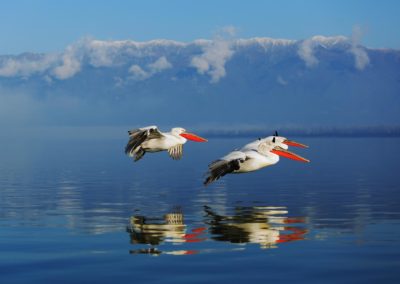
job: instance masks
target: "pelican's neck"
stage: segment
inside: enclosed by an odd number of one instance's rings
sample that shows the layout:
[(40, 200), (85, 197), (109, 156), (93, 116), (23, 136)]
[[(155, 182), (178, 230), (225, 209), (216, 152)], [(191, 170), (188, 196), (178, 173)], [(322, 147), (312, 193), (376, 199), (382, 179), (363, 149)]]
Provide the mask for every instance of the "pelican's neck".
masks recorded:
[(181, 144), (185, 144), (187, 141), (187, 139), (183, 137), (178, 134), (177, 137)]
[(280, 159), (279, 155), (273, 154), (275, 153), (270, 153), (270, 155), (268, 155), (268, 156), (273, 163), (274, 164), (278, 163)]
[(187, 141), (188, 140), (180, 135), (180, 134), (181, 133), (175, 130), (173, 128), (170, 133), (173, 136), (178, 140), (180, 144), (185, 144)]
[(259, 153), (263, 156), (268, 160), (268, 164), (271, 165), (273, 165), (279, 162), (280, 158), (279, 155), (273, 154), (275, 153), (268, 152), (266, 153)]

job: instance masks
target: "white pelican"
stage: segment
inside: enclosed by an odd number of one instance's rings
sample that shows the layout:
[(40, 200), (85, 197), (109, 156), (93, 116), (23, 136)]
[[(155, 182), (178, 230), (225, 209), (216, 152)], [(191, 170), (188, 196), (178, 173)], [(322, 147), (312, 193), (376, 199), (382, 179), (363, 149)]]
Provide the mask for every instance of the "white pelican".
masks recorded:
[(194, 134), (186, 132), (186, 129), (180, 127), (172, 128), (170, 132), (161, 133), (155, 125), (141, 128), (128, 131), (130, 138), (125, 148), (125, 153), (132, 157), (134, 156), (134, 161), (140, 160), (146, 152), (151, 152), (168, 151), (169, 155), (175, 160), (180, 159), (183, 154), (183, 145), (188, 140), (199, 142), (206, 142), (207, 140)]
[[(232, 173), (245, 173), (255, 171), (265, 167), (273, 165), (279, 162), (279, 156), (282, 156), (291, 159), (303, 162), (310, 162), (309, 160), (287, 150), (289, 145), (278, 141), (277, 137), (273, 137), (270, 141), (268, 136), (267, 138), (261, 139), (248, 144), (239, 150), (234, 150), (227, 155), (211, 163), (208, 170), (206, 179), (203, 185), (207, 185), (227, 174)], [(293, 141), (291, 141), (293, 146), (295, 144), (307, 147), (306, 145)], [(284, 140), (288, 140), (286, 138), (282, 137)]]

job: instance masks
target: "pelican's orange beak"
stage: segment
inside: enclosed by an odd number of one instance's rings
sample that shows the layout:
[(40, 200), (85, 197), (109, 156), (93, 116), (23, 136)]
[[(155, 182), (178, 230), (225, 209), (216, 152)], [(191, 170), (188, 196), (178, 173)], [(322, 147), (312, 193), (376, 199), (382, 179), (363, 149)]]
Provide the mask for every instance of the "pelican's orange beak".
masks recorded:
[(184, 132), (186, 133), (182, 133), (179, 135), (189, 140), (197, 142), (207, 142), (208, 140), (197, 135), (190, 133)]
[(308, 146), (304, 144), (294, 141), (286, 139), (287, 140), (285, 140), (281, 143), (287, 144), (285, 145), (291, 146), (303, 148), (308, 148)]
[(289, 151), (282, 148), (278, 146), (271, 150), (272, 154), (273, 153), (280, 156), (285, 157), (290, 159), (299, 161), (304, 162), (309, 162), (311, 161), (307, 159)]

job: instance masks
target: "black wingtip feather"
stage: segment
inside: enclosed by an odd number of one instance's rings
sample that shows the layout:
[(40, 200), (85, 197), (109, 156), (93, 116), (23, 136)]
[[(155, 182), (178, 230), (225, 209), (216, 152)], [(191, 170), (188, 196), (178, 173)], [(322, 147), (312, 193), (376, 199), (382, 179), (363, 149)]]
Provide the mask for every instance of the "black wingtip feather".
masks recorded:
[(214, 168), (210, 167), (208, 174), (208, 176), (203, 183), (206, 186), (211, 183), (215, 181), (229, 173), (231, 173), (240, 168), (240, 159), (230, 161), (226, 161), (226, 163), (222, 163)]

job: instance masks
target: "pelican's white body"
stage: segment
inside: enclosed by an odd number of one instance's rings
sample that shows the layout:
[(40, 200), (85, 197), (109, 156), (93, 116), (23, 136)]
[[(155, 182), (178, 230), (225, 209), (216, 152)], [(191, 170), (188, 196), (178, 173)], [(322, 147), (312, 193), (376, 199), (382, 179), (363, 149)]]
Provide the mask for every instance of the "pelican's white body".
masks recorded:
[(229, 161), (239, 159), (244, 161), (240, 163), (240, 168), (232, 173), (245, 173), (255, 171), (265, 167), (273, 165), (279, 162), (279, 156), (269, 151), (273, 148), (278, 145), (287, 150), (287, 145), (278, 142), (272, 143), (272, 137), (270, 142), (268, 137), (261, 140), (257, 140), (246, 145), (238, 151), (238, 150), (231, 152), (227, 155), (220, 159), (222, 160)]
[(164, 137), (163, 137), (156, 139), (152, 139), (148, 140), (143, 143), (142, 144), (142, 148), (146, 150), (148, 152), (155, 152), (164, 151), (174, 147), (177, 145), (182, 144), (182, 145), (186, 143), (187, 141), (188, 140), (178, 134), (177, 134), (170, 132), (168, 133), (162, 133)]
[[(181, 136), (180, 135), (180, 134), (185, 132), (185, 129), (181, 128), (172, 128), (170, 132), (159, 132), (162, 133), (162, 137), (148, 140), (143, 142), (141, 146), (142, 148), (146, 150), (146, 152), (155, 152), (164, 151), (174, 147), (178, 145), (182, 145), (186, 143), (187, 139)], [(156, 126), (148, 126), (150, 127), (141, 128), (141, 130), (152, 129), (156, 128)]]
[(240, 164), (240, 166), (239, 170), (235, 170), (234, 173), (243, 173), (255, 171), (265, 167), (270, 166), (276, 164), (279, 160), (279, 156), (272, 153), (269, 154), (271, 155), (263, 155), (255, 151), (246, 151), (244, 152), (247, 158), (244, 162)]

